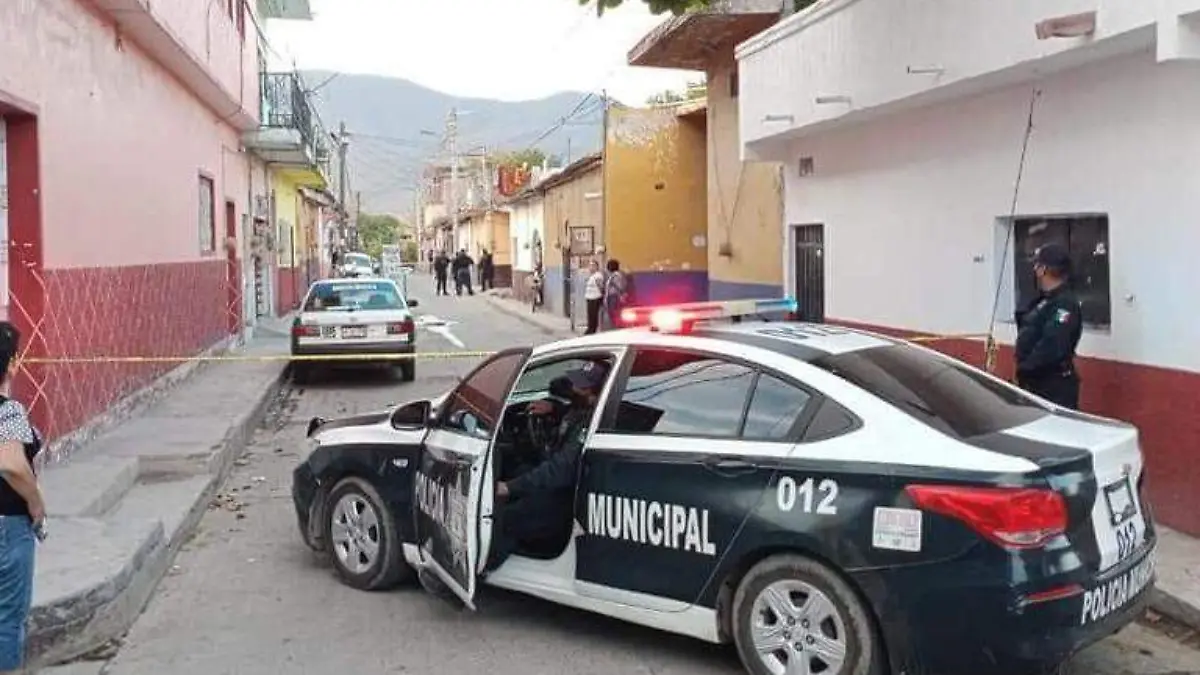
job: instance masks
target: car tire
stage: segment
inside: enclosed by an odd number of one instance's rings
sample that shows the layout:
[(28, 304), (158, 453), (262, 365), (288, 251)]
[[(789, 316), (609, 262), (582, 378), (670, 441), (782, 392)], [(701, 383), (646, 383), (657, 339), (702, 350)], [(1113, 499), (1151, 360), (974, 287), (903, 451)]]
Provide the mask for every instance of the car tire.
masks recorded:
[[(869, 610), (846, 581), (827, 567), (809, 558), (789, 554), (769, 557), (753, 567), (739, 583), (730, 609), (734, 641), (740, 658), (747, 672), (753, 675), (773, 675), (778, 672), (792, 672), (787, 667), (791, 658), (807, 658), (825, 666), (815, 672), (841, 673), (845, 675), (881, 675), (886, 667), (883, 645)], [(760, 651), (756, 645), (768, 641), (780, 645), (775, 651)]]
[(291, 364), (291, 378), (294, 384), (307, 384), (311, 379), (311, 366), (305, 363), (294, 361)]
[(325, 549), (330, 562), (342, 581), (353, 588), (366, 591), (386, 590), (414, 577), (415, 572), (402, 557), (401, 544), (393, 515), (377, 491), (368, 481), (357, 477), (348, 477), (337, 483), (329, 493), (323, 519)]
[(411, 382), (415, 380), (415, 362), (412, 360), (408, 360), (401, 363), (398, 368), (402, 382)]

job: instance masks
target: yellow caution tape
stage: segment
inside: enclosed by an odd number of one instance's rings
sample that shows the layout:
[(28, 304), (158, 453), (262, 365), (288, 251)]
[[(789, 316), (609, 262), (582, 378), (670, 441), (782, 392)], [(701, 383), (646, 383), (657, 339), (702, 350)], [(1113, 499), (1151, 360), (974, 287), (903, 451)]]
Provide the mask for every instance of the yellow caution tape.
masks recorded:
[(919, 343), (928, 342), (933, 342), (945, 340), (976, 340), (989, 338), (988, 334), (952, 334), (948, 335), (925, 335), (906, 338), (901, 338), (907, 341)]
[(471, 351), (463, 350), (446, 352), (422, 352), (407, 354), (357, 354), (301, 355), (280, 354), (266, 355), (248, 355), (244, 354), (146, 357), (132, 356), (56, 357), (32, 357), (21, 360), (25, 364), (97, 364), (120, 363), (173, 363), (196, 362), (263, 362), (282, 361), (289, 362), (390, 361), (425, 360), (469, 358), (480, 358), (492, 355), (495, 351)]

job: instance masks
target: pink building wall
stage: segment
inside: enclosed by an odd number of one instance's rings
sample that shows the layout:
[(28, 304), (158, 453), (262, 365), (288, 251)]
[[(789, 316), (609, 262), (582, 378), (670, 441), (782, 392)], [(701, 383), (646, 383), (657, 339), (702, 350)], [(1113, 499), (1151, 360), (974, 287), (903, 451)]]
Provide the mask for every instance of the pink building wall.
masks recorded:
[[(221, 340), (230, 332), (230, 283), (236, 284), (239, 244), (229, 253), (226, 248), (226, 200), (232, 202), (236, 236), (249, 203), (249, 159), (239, 148), (240, 129), (232, 127), (258, 115), (255, 24), (246, 17), (244, 42), (226, 11), (226, 0), (154, 3), (151, 16), (162, 30), (125, 32), (98, 5), (80, 0), (5, 0), (0, 3), (0, 63), (16, 67), (0, 67), (0, 97), (26, 102), (37, 122), (40, 233), (25, 248), (41, 263), (31, 268), (36, 290), (12, 291), (10, 315), (43, 305), (42, 316), (30, 318), (26, 339), (50, 357), (193, 354)], [(71, 431), (108, 406), (168, 370), (172, 364), (51, 364), (26, 373), (23, 392), (53, 437)], [(175, 62), (169, 69), (148, 55), (156, 47), (141, 40), (166, 40), (204, 65), (232, 101), (241, 99), (240, 110), (215, 110), (185, 85)], [(201, 251), (199, 175), (204, 174), (214, 182), (214, 251)], [(147, 0), (131, 0), (144, 8)]]

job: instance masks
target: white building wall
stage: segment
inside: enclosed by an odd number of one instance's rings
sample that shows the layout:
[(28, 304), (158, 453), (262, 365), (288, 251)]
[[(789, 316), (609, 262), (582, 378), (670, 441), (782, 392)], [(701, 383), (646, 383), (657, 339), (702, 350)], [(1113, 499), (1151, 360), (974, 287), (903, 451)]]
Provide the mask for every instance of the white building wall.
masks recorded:
[[(998, 221), (1009, 216), (1032, 88), (1023, 84), (774, 145), (787, 158), (785, 223), (825, 223), (826, 315), (834, 319), (949, 334), (986, 332), (1001, 264), (1008, 282), (1001, 298), (999, 340), (1012, 340), (1011, 261), (999, 261), (1002, 227)], [(1200, 224), (1200, 66), (1194, 62), (1157, 63), (1152, 50), (1102, 61), (1040, 80), (1034, 124), (1016, 211), (1020, 215), (1102, 212), (1109, 216), (1111, 330), (1086, 332), (1079, 350), (1084, 355), (1200, 372), (1200, 316), (1195, 299), (1200, 288)], [(802, 179), (796, 168), (800, 156), (813, 157), (815, 173)], [(787, 259), (788, 287), (793, 287), (794, 265)]]
[[(966, 92), (985, 90), (1054, 70), (1073, 67), (1087, 60), (1153, 45), (1160, 60), (1196, 57), (1200, 50), (1200, 0), (959, 0), (936, 2), (929, 0), (824, 0), (811, 8), (784, 20), (739, 46), (741, 137), (753, 156), (755, 142), (783, 133), (801, 131), (808, 127), (880, 114), (882, 108), (912, 105)], [(1037, 40), (1035, 27), (1044, 20), (1091, 11), (1096, 13), (1094, 34), (1087, 38)]]
[(543, 230), (543, 203), (541, 199), (536, 198), (523, 201), (513, 205), (510, 211), (510, 233), (516, 244), (513, 270), (523, 272), (532, 272), (534, 263), (534, 241), (544, 241)]

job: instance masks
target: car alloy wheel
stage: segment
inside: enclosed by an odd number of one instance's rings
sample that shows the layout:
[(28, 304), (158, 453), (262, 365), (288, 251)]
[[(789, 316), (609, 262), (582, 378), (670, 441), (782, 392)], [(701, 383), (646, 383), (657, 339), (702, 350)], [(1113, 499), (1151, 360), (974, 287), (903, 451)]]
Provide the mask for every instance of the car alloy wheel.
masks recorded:
[(366, 480), (356, 477), (348, 477), (337, 483), (329, 493), (324, 511), (326, 553), (338, 574), (348, 585), (363, 590), (380, 590), (411, 579), (414, 573), (401, 556), (401, 544), (392, 514), (375, 488)]
[(770, 557), (755, 565), (740, 581), (730, 609), (735, 643), (744, 666), (753, 675), (876, 675), (884, 670), (886, 661), (872, 616), (851, 586), (836, 573), (818, 562), (799, 555), (784, 554)]
[(377, 561), (380, 555), (382, 531), (379, 515), (361, 494), (347, 493), (340, 498), (331, 511), (331, 545), (342, 566), (352, 574), (362, 574), (370, 569)]
[(797, 580), (785, 579), (766, 586), (755, 599), (750, 629), (758, 655), (769, 670), (776, 675), (787, 675), (793, 673), (840, 673), (847, 655), (847, 639), (845, 623), (837, 609), (826, 595), (811, 585)]

